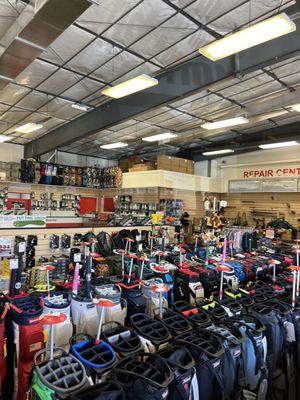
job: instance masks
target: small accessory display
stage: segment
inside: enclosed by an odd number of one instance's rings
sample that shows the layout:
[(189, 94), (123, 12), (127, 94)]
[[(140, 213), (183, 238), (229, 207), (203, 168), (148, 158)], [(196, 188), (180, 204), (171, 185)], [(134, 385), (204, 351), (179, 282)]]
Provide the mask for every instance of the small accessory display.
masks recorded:
[(66, 234), (63, 234), (61, 237), (61, 247), (64, 249), (69, 249), (71, 246), (71, 236)]
[(82, 234), (74, 234), (73, 239), (73, 245), (76, 246), (81, 246), (82, 240)]
[(59, 236), (54, 234), (53, 233), (50, 237), (50, 249), (53, 250), (54, 250), (59, 248)]

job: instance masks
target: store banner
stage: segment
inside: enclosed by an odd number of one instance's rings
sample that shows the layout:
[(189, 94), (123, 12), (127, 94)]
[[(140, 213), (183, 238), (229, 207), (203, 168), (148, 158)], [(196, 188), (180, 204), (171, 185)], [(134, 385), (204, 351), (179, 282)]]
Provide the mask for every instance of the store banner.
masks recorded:
[(39, 216), (17, 215), (0, 215), (0, 228), (4, 229), (7, 228), (42, 228), (46, 227), (46, 217), (44, 216)]
[(244, 179), (263, 178), (272, 178), (293, 177), (300, 177), (300, 167), (296, 167), (292, 166), (294, 167), (283, 167), (265, 168), (261, 169), (261, 168), (250, 169), (244, 170), (242, 171), (242, 175)]

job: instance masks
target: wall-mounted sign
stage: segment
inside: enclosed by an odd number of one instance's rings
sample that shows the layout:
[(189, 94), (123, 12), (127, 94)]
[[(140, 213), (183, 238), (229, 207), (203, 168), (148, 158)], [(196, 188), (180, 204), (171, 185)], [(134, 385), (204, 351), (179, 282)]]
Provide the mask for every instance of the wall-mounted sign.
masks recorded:
[(262, 182), (263, 186), (263, 192), (296, 192), (297, 190), (297, 180), (293, 179), (281, 179), (275, 180), (270, 179), (272, 180), (267, 180)]
[(247, 181), (239, 180), (230, 180), (229, 183), (228, 188), (228, 192), (233, 193), (253, 192), (257, 192), (261, 191), (260, 186), (260, 181), (258, 180), (251, 180)]
[(46, 227), (46, 217), (44, 216), (39, 216), (17, 215), (0, 215), (0, 228), (4, 229), (7, 228), (41, 228)]
[(277, 168), (256, 169), (248, 170), (244, 170), (243, 173), (243, 178), (245, 179), (262, 178), (267, 178), (288, 177), (296, 177), (300, 176), (300, 167), (275, 167)]

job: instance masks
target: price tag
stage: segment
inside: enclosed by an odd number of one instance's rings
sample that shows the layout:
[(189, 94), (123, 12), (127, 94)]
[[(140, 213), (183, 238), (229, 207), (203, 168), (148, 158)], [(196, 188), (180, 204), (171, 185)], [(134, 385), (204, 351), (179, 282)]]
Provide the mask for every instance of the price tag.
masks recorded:
[(19, 253), (25, 253), (26, 249), (26, 243), (24, 242), (20, 242), (19, 245), (18, 249)]
[(9, 266), (10, 270), (13, 270), (18, 269), (18, 259), (10, 259), (10, 263)]
[(143, 250), (143, 246), (141, 242), (138, 247), (138, 251), (142, 251)]
[(81, 262), (81, 253), (74, 253), (74, 262), (76, 263), (77, 262)]

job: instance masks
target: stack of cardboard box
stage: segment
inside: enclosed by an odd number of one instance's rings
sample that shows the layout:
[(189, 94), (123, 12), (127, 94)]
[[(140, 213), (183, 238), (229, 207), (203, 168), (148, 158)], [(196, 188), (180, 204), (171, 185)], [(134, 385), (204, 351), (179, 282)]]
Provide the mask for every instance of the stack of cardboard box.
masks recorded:
[(158, 156), (157, 157), (157, 169), (160, 170), (165, 170), (190, 174), (194, 174), (194, 161), (191, 160), (174, 157), (164, 155), (160, 155)]
[(168, 156), (166, 155), (158, 155), (155, 161), (149, 161), (142, 163), (140, 157), (136, 156), (127, 158), (121, 158), (119, 164), (123, 172), (135, 172), (146, 171), (155, 169), (160, 170), (164, 170), (183, 173), (190, 174), (194, 174), (194, 161), (186, 159)]

